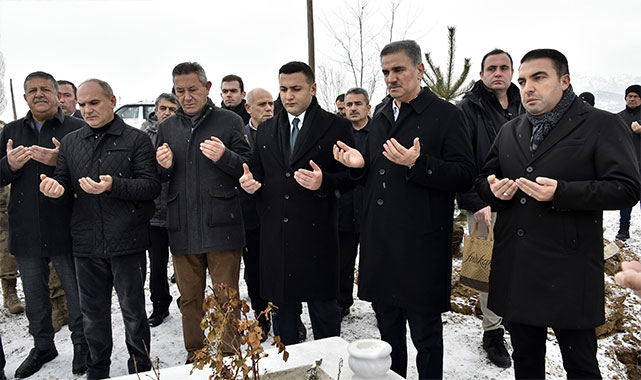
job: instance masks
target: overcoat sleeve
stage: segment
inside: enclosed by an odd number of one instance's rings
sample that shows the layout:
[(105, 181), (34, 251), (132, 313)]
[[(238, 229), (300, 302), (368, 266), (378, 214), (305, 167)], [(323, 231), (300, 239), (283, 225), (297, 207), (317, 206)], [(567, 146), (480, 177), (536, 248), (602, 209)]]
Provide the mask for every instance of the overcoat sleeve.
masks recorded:
[(113, 197), (125, 200), (141, 201), (144, 200), (153, 200), (160, 194), (161, 186), (156, 170), (155, 153), (150, 139), (143, 133), (137, 133), (132, 160), (132, 178), (124, 178), (113, 176), (112, 191), (108, 194)]

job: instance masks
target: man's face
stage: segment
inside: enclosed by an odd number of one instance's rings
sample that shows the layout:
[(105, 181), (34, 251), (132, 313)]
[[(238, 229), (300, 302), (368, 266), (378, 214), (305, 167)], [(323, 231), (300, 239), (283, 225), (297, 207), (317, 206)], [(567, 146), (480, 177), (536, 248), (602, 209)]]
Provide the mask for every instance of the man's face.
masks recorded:
[(549, 58), (539, 58), (524, 62), (519, 69), (518, 83), (521, 87), (521, 98), (523, 106), (533, 115), (541, 115), (550, 111), (558, 104), (562, 97), (564, 91), (570, 86), (570, 78), (567, 73), (559, 79), (553, 61)]
[(270, 93), (266, 91), (256, 91), (251, 95), (253, 95), (252, 104), (246, 103), (246, 108), (251, 117), (251, 120), (259, 124), (260, 123), (273, 117), (274, 106), (274, 102), (272, 97)]
[(108, 97), (98, 83), (92, 82), (87, 82), (79, 87), (77, 91), (79, 108), (85, 121), (93, 128), (100, 128), (113, 120), (114, 116), (114, 112), (113, 112), (116, 102), (115, 96)]
[(77, 99), (76, 98), (72, 86), (69, 84), (59, 84), (59, 94), (58, 94), (60, 105), (62, 109), (65, 114), (71, 116), (76, 110)]
[(502, 54), (491, 55), (486, 58), (483, 71), (480, 74), (482, 80), (486, 87), (494, 91), (504, 91), (510, 86), (513, 74), (513, 71), (510, 60), (507, 54), (502, 53)]
[(345, 101), (337, 100), (336, 103), (337, 110), (339, 114), (343, 117), (346, 117), (346, 103)]
[(34, 78), (27, 81), (25, 91), (24, 97), (34, 117), (39, 121), (43, 121), (52, 117), (57, 111), (59, 103), (58, 100), (58, 94), (55, 89), (54, 85), (51, 80), (43, 78)]
[(418, 95), (420, 88), (420, 79), (424, 72), (424, 66), (422, 62), (417, 66), (413, 65), (409, 57), (404, 51), (394, 53), (382, 56), (381, 65), (384, 78), (389, 94), (395, 99), (400, 102), (408, 102)]
[(629, 92), (626, 96), (625, 98), (626, 104), (629, 108), (636, 108), (640, 106), (641, 104), (641, 98), (638, 93), (633, 92)]
[(176, 95), (184, 112), (188, 115), (192, 116), (197, 114), (204, 108), (207, 102), (207, 98), (211, 85), (211, 81), (204, 84), (200, 82), (196, 73), (187, 74), (174, 76), (173, 81)]
[(163, 122), (167, 118), (175, 113), (178, 108), (178, 105), (172, 102), (167, 100), (168, 99), (161, 98), (158, 102), (154, 109), (155, 114), (159, 123)]
[(309, 107), (316, 92), (316, 83), (308, 83), (307, 79), (301, 71), (296, 73), (288, 74), (280, 74), (279, 78), (280, 88), (280, 95), (283, 106), (287, 112), (295, 116), (299, 116), (301, 114)]
[(346, 117), (353, 123), (358, 123), (363, 121), (367, 119), (371, 106), (367, 103), (364, 95), (360, 94), (355, 94), (351, 93), (351, 94), (346, 95), (345, 99), (346, 113)]
[(246, 94), (245, 92), (241, 92), (240, 85), (239, 81), (232, 81), (230, 82), (222, 82), (221, 87), (221, 97), (226, 107), (235, 107), (239, 105), (242, 101)]

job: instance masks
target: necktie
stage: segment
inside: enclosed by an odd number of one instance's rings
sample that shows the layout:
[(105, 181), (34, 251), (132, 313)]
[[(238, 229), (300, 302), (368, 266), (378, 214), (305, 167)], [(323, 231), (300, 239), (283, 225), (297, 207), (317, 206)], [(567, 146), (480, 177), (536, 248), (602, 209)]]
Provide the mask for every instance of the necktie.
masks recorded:
[(290, 136), (290, 155), (292, 154), (294, 149), (295, 143), (299, 130), (298, 126), (300, 122), (299, 118), (295, 117), (292, 123), (293, 125)]

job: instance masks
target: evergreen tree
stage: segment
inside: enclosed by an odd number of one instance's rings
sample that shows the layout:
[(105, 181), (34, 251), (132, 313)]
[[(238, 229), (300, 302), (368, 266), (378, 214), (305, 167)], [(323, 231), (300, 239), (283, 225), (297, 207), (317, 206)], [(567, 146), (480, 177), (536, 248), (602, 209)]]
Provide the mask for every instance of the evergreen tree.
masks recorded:
[(455, 37), (456, 29), (453, 25), (448, 27), (449, 40), (448, 63), (446, 77), (441, 71), (440, 66), (436, 66), (432, 60), (429, 52), (425, 53), (427, 63), (433, 74), (429, 74), (426, 70), (422, 78), (425, 84), (438, 96), (447, 101), (452, 101), (470, 90), (474, 83), (474, 80), (466, 85), (463, 85), (469, 73), (471, 67), (470, 62), (470, 58), (464, 58), (464, 64), (463, 71), (455, 82), (453, 82), (454, 70), (455, 42)]

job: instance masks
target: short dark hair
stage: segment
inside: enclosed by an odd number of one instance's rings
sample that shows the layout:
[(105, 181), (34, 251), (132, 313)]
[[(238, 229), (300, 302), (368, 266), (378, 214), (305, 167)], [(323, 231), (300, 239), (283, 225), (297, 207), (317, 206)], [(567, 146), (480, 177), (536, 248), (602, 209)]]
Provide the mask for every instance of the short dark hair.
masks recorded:
[(196, 62), (184, 62), (175, 66), (172, 72), (172, 78), (179, 75), (188, 75), (186, 74), (196, 73), (199, 80), (201, 84), (206, 85), (208, 81), (206, 75), (205, 71), (201, 65)]
[(345, 97), (350, 94), (358, 94), (363, 95), (366, 101), (366, 104), (369, 104), (370, 99), (369, 98), (368, 92), (364, 89), (359, 87), (353, 87), (355, 88), (351, 88), (345, 93)]
[(158, 106), (159, 102), (164, 99), (165, 100), (177, 105), (180, 105), (179, 102), (178, 98), (173, 94), (167, 93), (161, 93), (157, 98), (155, 102), (155, 106)]
[(569, 70), (567, 58), (560, 52), (554, 49), (536, 49), (530, 51), (524, 55), (520, 62), (522, 64), (525, 62), (536, 59), (547, 58), (552, 60), (554, 66), (557, 73), (558, 78), (560, 78), (564, 75), (569, 74)]
[(26, 93), (27, 86), (27, 82), (30, 80), (38, 78), (42, 79), (46, 79), (51, 81), (53, 85), (55, 91), (58, 92), (58, 84), (54, 77), (50, 74), (42, 71), (37, 71), (30, 73), (25, 79), (23, 85), (24, 90)]
[(309, 84), (315, 83), (315, 78), (314, 73), (310, 66), (304, 62), (296, 61), (291, 61), (282, 66), (279, 70), (279, 74), (292, 74), (300, 72), (304, 74)]
[(230, 74), (225, 76), (224, 76), (221, 81), (221, 87), (223, 82), (230, 82), (237, 81), (239, 84), (241, 93), (242, 92), (244, 92), (244, 84), (242, 79), (240, 76), (232, 74)]
[(485, 71), (484, 70), (484, 64), (488, 56), (504, 54), (508, 56), (510, 63), (511, 68), (513, 68), (513, 60), (510, 54), (507, 52), (501, 49), (496, 48), (494, 49), (483, 56), (481, 64), (481, 72)]
[(63, 80), (59, 80), (57, 81), (58, 85), (69, 85), (71, 86), (73, 90), (74, 98), (77, 98), (77, 89), (75, 85), (71, 81)]
[(342, 101), (346, 100), (345, 99), (346, 94), (344, 93), (342, 94), (340, 94), (336, 97), (335, 102)]
[(85, 84), (92, 82), (97, 84), (102, 88), (103, 92), (103, 93), (109, 100), (113, 95), (114, 97), (114, 93), (112, 87), (105, 81), (98, 79), (92, 78), (86, 80), (79, 85), (79, 87), (83, 86)]
[(403, 51), (410, 59), (412, 63), (416, 66), (422, 63), (422, 55), (420, 46), (413, 40), (402, 40), (389, 43), (381, 50), (380, 56), (381, 60), (386, 55), (392, 54)]

